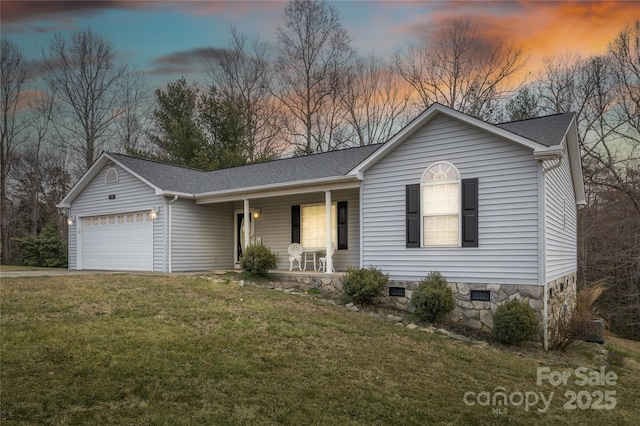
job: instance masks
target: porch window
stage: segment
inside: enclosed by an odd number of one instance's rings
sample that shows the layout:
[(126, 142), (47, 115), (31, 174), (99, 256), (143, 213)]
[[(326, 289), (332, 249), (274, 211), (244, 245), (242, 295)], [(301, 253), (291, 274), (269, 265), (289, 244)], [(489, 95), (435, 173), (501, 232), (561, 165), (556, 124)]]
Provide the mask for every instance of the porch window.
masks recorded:
[[(326, 246), (326, 206), (323, 204), (311, 205), (301, 206), (301, 243), (304, 248), (317, 248)], [(331, 228), (331, 241), (335, 248), (336, 244), (336, 233), (337, 225), (336, 204), (332, 202), (331, 209), (331, 217), (332, 221)]]
[(451, 163), (440, 162), (432, 165), (424, 173), (421, 186), (422, 194), (422, 216), (423, 246), (460, 246), (460, 176), (457, 170)]

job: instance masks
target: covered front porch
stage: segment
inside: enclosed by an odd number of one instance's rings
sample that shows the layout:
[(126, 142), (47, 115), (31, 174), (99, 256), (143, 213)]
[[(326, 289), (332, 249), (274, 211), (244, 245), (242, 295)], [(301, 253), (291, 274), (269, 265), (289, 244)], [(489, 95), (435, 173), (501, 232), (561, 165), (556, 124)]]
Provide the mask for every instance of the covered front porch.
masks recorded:
[[(248, 193), (242, 194), (243, 198), (213, 196), (195, 200), (195, 204), (211, 212), (206, 219), (223, 225), (215, 225), (215, 239), (224, 243), (211, 245), (217, 250), (224, 246), (231, 248), (232, 258), (225, 254), (213, 255), (215, 259), (225, 257), (233, 262), (227, 267), (240, 268), (239, 262), (245, 247), (254, 244), (263, 244), (277, 255), (276, 275), (288, 280), (293, 276), (297, 282), (310, 282), (318, 279), (318, 275), (327, 278), (345, 271), (349, 266), (360, 266), (360, 191), (358, 182), (305, 187), (294, 190)], [(290, 263), (289, 246), (294, 243), (300, 244), (304, 250), (301, 257), (301, 265), (296, 261)]]

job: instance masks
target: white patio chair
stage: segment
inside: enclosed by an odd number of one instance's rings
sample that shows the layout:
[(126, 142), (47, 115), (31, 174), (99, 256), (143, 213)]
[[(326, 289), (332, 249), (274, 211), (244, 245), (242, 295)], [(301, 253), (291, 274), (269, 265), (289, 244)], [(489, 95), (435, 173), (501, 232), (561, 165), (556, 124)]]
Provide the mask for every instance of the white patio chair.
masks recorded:
[[(326, 256), (324, 257), (320, 257), (319, 260), (321, 267), (320, 265), (320, 269), (326, 272), (326, 262), (327, 258)], [(335, 253), (335, 248), (332, 244), (331, 251), (331, 255), (333, 258), (333, 254)], [(335, 272), (335, 269), (332, 263), (332, 272)]]
[(301, 259), (303, 251), (302, 246), (298, 243), (293, 243), (289, 245), (288, 250), (290, 265), (290, 272), (293, 268), (293, 262), (297, 260), (299, 270), (302, 271)]

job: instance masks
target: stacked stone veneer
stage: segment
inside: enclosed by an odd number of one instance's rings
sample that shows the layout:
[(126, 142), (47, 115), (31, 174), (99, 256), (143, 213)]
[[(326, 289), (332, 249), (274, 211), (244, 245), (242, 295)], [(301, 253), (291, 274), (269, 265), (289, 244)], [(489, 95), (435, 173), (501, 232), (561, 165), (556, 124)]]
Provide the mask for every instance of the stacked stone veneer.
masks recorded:
[(548, 315), (550, 327), (553, 327), (555, 322), (560, 318), (567, 315), (571, 315), (576, 306), (577, 288), (577, 275), (575, 272), (552, 281), (547, 284), (548, 292)]
[(274, 281), (277, 281), (284, 288), (297, 286), (307, 290), (311, 288), (318, 288), (323, 294), (334, 295), (342, 293), (342, 274), (325, 274), (319, 273), (317, 276), (313, 275), (305, 275), (283, 274), (272, 273), (270, 275)]
[[(451, 322), (462, 323), (468, 326), (482, 330), (489, 331), (493, 329), (493, 316), (498, 306), (504, 302), (515, 298), (527, 300), (540, 319), (542, 319), (543, 305), (543, 287), (538, 285), (483, 284), (473, 283), (449, 283), (454, 295), (455, 309), (448, 315)], [(418, 282), (410, 281), (393, 281), (388, 283), (388, 287), (399, 287), (405, 289), (405, 297), (387, 297), (386, 302), (398, 308), (414, 311), (410, 301), (412, 293), (418, 286)], [(471, 301), (471, 290), (479, 290), (490, 291), (490, 301)]]
[[(502, 303), (515, 298), (527, 301), (536, 313), (542, 324), (544, 305), (544, 287), (539, 285), (493, 284), (463, 283), (449, 283), (454, 295), (455, 307), (449, 315), (449, 319), (456, 323), (461, 323), (482, 330), (489, 331), (493, 330), (493, 315), (498, 307)], [(548, 283), (547, 287), (549, 292), (549, 318), (551, 323), (554, 319), (554, 313), (563, 313), (574, 309), (576, 296), (576, 273), (571, 273)], [(388, 287), (405, 288), (405, 297), (396, 297), (388, 296), (383, 299), (386, 303), (400, 309), (411, 311), (414, 309), (410, 301), (413, 291), (417, 288), (419, 283), (415, 281), (389, 281)], [(471, 290), (481, 290), (490, 291), (490, 301), (471, 301)]]

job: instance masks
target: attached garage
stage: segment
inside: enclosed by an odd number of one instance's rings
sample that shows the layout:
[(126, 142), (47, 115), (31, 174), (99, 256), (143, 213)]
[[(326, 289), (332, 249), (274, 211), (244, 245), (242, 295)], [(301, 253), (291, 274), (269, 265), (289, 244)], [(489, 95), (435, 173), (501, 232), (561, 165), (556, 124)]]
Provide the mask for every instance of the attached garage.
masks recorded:
[(145, 271), (153, 271), (153, 219), (149, 210), (141, 212), (130, 212), (119, 214), (85, 217), (80, 219), (81, 228), (80, 232), (81, 240), (80, 253), (81, 264), (79, 269), (96, 270)]

